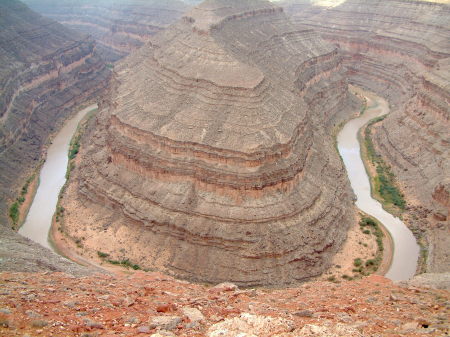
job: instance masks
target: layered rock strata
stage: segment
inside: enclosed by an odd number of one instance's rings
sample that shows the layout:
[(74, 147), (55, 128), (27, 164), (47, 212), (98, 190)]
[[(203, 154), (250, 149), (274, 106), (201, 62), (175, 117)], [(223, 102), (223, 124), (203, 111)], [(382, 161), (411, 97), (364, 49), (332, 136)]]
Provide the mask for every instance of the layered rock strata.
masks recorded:
[(324, 39), (340, 47), (345, 54), (344, 63), (347, 68), (350, 82), (378, 93), (389, 100), (392, 112), (377, 129), (375, 139), (378, 149), (392, 166), (412, 209), (415, 213), (411, 221), (427, 232), (430, 249), (428, 261), (428, 271), (450, 271), (449, 211), (450, 171), (450, 35), (450, 5), (443, 3), (401, 0), (391, 1), (348, 0), (342, 5), (324, 10), (317, 7), (288, 3), (285, 8), (299, 25), (317, 30)]
[(101, 250), (115, 259), (129, 259), (144, 268), (155, 268), (181, 278), (214, 283), (226, 280), (245, 286), (290, 284), (319, 274), (329, 266), (330, 260), (345, 239), (348, 226), (353, 220), (352, 194), (342, 165), (329, 135), (332, 127), (348, 115), (354, 100), (349, 96), (347, 81), (343, 75), (342, 58), (337, 49), (322, 40), (310, 29), (302, 30), (289, 22), (282, 9), (266, 1), (218, 1), (207, 1), (187, 14), (182, 20), (121, 62), (116, 68), (120, 84), (102, 106), (95, 130), (85, 142), (92, 144), (82, 158), (63, 204), (66, 209), (65, 229), (68, 235), (81, 242), (86, 251)]
[(61, 23), (67, 27), (93, 36), (96, 41), (99, 54), (108, 62), (114, 62), (146, 43), (152, 35), (164, 29), (169, 25), (178, 20), (189, 7), (186, 3), (178, 0), (105, 0), (97, 1), (79, 0), (75, 1), (63, 0), (24, 0), (34, 10)]
[(52, 20), (46, 19), (32, 11), (19, 1), (9, 0), (0, 2), (0, 176), (0, 221), (2, 225), (8, 224), (7, 213), (8, 204), (19, 195), (18, 191), (32, 169), (36, 167), (41, 157), (43, 146), (52, 132), (73, 110), (77, 106), (96, 97), (103, 91), (110, 77), (110, 72), (96, 53), (94, 40), (73, 32)]

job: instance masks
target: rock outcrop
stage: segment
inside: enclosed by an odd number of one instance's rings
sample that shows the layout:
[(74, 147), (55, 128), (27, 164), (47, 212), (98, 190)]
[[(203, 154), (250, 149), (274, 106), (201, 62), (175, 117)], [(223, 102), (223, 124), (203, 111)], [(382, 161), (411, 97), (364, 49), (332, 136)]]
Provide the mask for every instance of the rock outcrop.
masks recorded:
[(19, 191), (31, 170), (35, 168), (41, 158), (43, 146), (47, 141), (49, 136), (77, 106), (95, 98), (104, 91), (111, 74), (95, 51), (95, 42), (86, 36), (75, 33), (54, 21), (45, 18), (33, 12), (19, 1), (9, 0), (0, 2), (0, 201), (0, 224), (8, 225), (7, 213), (8, 205), (19, 195)]
[(449, 201), (450, 185), (450, 121), (450, 4), (446, 3), (402, 0), (389, 1), (349, 0), (342, 5), (324, 10), (319, 7), (308, 5), (301, 1), (286, 2), (286, 10), (296, 22), (306, 28), (315, 29), (326, 40), (340, 48), (344, 54), (344, 63), (348, 70), (349, 82), (373, 91), (389, 100), (392, 111), (376, 130), (375, 143), (394, 170), (414, 214), (409, 221), (417, 231), (425, 230), (430, 247), (427, 268), (429, 272), (450, 271)]
[(95, 1), (85, 0), (24, 0), (30, 7), (39, 13), (55, 20), (70, 28), (93, 36), (96, 41), (99, 54), (108, 62), (114, 62), (146, 43), (152, 35), (164, 29), (169, 25), (178, 20), (189, 7), (186, 3), (179, 0), (99, 0)]
[(180, 278), (215, 283), (230, 281), (240, 285), (284, 285), (307, 279), (324, 271), (346, 236), (347, 228), (354, 218), (351, 192), (345, 172), (333, 144), (330, 129), (348, 115), (354, 100), (349, 94), (339, 51), (321, 39), (310, 29), (302, 30), (290, 23), (281, 9), (267, 1), (205, 1), (149, 43), (115, 66), (120, 84), (103, 104), (94, 131), (85, 142), (91, 144), (82, 158), (63, 203), (65, 210), (64, 231), (94, 255), (99, 249), (116, 260), (129, 259), (144, 268), (155, 268)]

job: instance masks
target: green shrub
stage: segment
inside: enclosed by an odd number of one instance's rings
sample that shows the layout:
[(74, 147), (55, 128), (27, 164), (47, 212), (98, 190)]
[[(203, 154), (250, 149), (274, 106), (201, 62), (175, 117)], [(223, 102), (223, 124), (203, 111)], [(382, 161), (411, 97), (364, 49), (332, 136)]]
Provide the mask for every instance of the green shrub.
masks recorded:
[(11, 206), (9, 210), (9, 215), (13, 222), (13, 224), (17, 224), (19, 219), (19, 204), (16, 200)]
[(98, 256), (101, 258), (106, 258), (110, 256), (109, 254), (99, 251), (97, 251)]
[(355, 259), (354, 260), (354, 266), (357, 267), (361, 266), (363, 264), (363, 260), (362, 262), (361, 258), (357, 258)]

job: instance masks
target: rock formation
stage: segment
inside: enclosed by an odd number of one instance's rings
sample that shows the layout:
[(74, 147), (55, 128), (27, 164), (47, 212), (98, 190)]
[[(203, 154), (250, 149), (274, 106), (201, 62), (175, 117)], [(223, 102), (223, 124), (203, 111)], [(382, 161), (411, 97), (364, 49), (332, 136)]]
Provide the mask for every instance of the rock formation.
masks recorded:
[(312, 28), (319, 32), (324, 39), (340, 47), (344, 54), (344, 63), (347, 68), (350, 82), (373, 91), (389, 100), (392, 111), (377, 130), (374, 140), (379, 150), (392, 166), (410, 205), (415, 213), (410, 221), (423, 230), (427, 230), (427, 239), (430, 245), (428, 261), (428, 272), (450, 271), (449, 201), (450, 185), (450, 121), (450, 5), (443, 3), (402, 0), (389, 1), (349, 0), (342, 5), (324, 10), (301, 1), (285, 2), (286, 11), (292, 16), (294, 21), (306, 28)]
[(331, 256), (338, 250), (346, 236), (347, 227), (353, 220), (352, 196), (346, 175), (330, 135), (332, 126), (347, 117), (355, 100), (349, 95), (339, 50), (320, 39), (311, 29), (300, 30), (287, 19), (282, 9), (266, 1), (232, 1), (218, 0), (204, 2), (146, 45), (119, 63), (116, 69), (120, 83), (102, 107), (93, 133), (84, 143), (92, 143), (82, 158), (63, 204), (65, 208), (64, 230), (88, 251), (109, 253), (114, 259), (129, 259), (145, 268), (155, 268), (178, 277), (203, 282), (231, 281), (241, 285), (279, 285), (292, 283), (320, 274), (329, 266)]
[(35, 168), (41, 158), (41, 151), (49, 136), (55, 129), (73, 110), (77, 106), (98, 96), (104, 89), (111, 74), (102, 61), (95, 52), (95, 42), (86, 36), (75, 33), (52, 20), (47, 19), (33, 12), (19, 1), (9, 0), (0, 2), (0, 201), (0, 224), (8, 225), (7, 212), (8, 204), (18, 196), (21, 187), (31, 169)]
[(186, 3), (179, 0), (98, 0), (94, 1), (86, 0), (24, 0), (32, 9), (63, 24), (67, 27), (93, 36), (96, 41), (99, 54), (108, 62), (114, 62), (141, 46), (152, 36), (180, 18), (189, 7)]

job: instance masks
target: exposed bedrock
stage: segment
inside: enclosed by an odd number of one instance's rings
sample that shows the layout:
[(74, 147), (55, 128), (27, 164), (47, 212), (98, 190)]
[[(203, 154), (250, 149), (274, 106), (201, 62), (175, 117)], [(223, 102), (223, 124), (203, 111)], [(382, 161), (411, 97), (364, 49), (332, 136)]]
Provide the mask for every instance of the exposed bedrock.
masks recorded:
[(31, 170), (36, 167), (42, 154), (43, 145), (47, 142), (49, 136), (55, 129), (73, 110), (77, 106), (99, 96), (105, 88), (110, 77), (110, 72), (96, 53), (94, 41), (86, 36), (73, 32), (54, 21), (46, 19), (30, 10), (19, 1), (9, 0), (0, 2), (0, 177), (0, 222), (4, 225), (8, 224), (7, 213), (8, 205), (19, 195), (19, 191)]
[(178, 0), (102, 0), (98, 1), (82, 0), (24, 0), (34, 10), (61, 23), (67, 27), (93, 36), (96, 41), (99, 54), (108, 62), (114, 62), (138, 48), (148, 41), (151, 36), (164, 29), (169, 25), (178, 20), (189, 7), (185, 2)]
[(450, 4), (403, 0), (389, 1), (349, 0), (340, 6), (324, 10), (313, 6), (286, 4), (286, 11), (292, 16), (294, 21), (306, 28), (314, 28), (326, 40), (341, 48), (350, 82), (376, 92), (389, 100), (392, 112), (377, 129), (374, 141), (378, 148), (391, 164), (408, 199), (414, 207), (420, 207), (419, 227), (427, 230), (430, 251), (428, 261), (428, 271), (435, 272), (450, 270), (449, 233), (450, 227), (448, 202), (442, 201), (449, 192), (450, 176), (450, 121)]
[(91, 144), (84, 153), (64, 200), (66, 215), (64, 228), (71, 237), (81, 239), (86, 250), (106, 252), (116, 259), (129, 258), (144, 268), (155, 268), (180, 278), (213, 283), (228, 280), (244, 286), (290, 284), (319, 274), (325, 270), (346, 236), (348, 226), (354, 219), (352, 195), (345, 172), (333, 144), (330, 130), (359, 106), (349, 94), (344, 72), (342, 55), (310, 29), (300, 29), (289, 21), (281, 9), (266, 1), (230, 1), (219, 0), (205, 2), (185, 15), (181, 21), (155, 36), (154, 40), (120, 62), (116, 67), (119, 83), (101, 109), (95, 127), (85, 142)]

